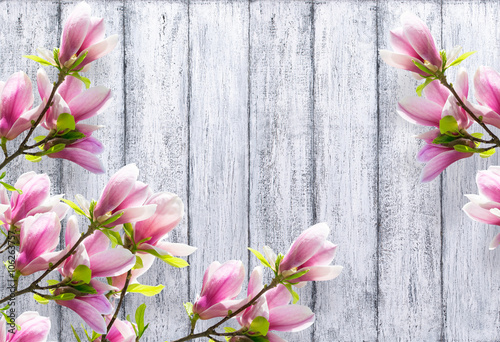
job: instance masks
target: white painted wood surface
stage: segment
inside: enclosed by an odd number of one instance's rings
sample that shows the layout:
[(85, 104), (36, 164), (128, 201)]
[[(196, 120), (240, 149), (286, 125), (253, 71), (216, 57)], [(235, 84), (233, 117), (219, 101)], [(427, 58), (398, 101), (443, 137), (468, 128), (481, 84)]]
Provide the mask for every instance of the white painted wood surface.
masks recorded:
[[(77, 193), (96, 198), (109, 176), (124, 164), (134, 162), (141, 168), (140, 179), (150, 184), (154, 190), (179, 193), (186, 206), (186, 217), (170, 236), (173, 242), (188, 242), (200, 248), (190, 259), (191, 268), (178, 271), (157, 262), (142, 282), (167, 285), (162, 295), (151, 299), (129, 294), (126, 300), (126, 315), (144, 301), (150, 309), (145, 319), (152, 323), (144, 341), (165, 341), (183, 336), (189, 329), (181, 302), (196, 299), (205, 267), (213, 260), (241, 259), (250, 268), (257, 264), (245, 247), (260, 248), (266, 244), (284, 252), (295, 236), (314, 222), (327, 221), (332, 229), (330, 239), (339, 245), (336, 263), (346, 267), (338, 279), (301, 289), (301, 303), (311, 306), (318, 316), (315, 326), (297, 334), (282, 334), (290, 341), (500, 341), (500, 254), (486, 249), (498, 229), (471, 221), (461, 211), (467, 193), (476, 193), (475, 171), (500, 162), (496, 156), (486, 161), (470, 158), (451, 166), (442, 177), (428, 184), (419, 184), (420, 164), (414, 160), (420, 145), (411, 137), (423, 131), (399, 118), (394, 110), (398, 100), (413, 93), (417, 83), (407, 73), (387, 67), (378, 57), (378, 49), (387, 47), (389, 30), (398, 26), (400, 13), (410, 9), (428, 24), (438, 44), (447, 49), (461, 44), (465, 51), (480, 50), (464, 64), (473, 76), (474, 68), (482, 64), (498, 68), (500, 62), (498, 36), (499, 1), (348, 1), (91, 1), (94, 14), (105, 17), (108, 34), (117, 33), (122, 37), (116, 51), (96, 63), (89, 74), (94, 83), (112, 88), (115, 103), (92, 122), (107, 126), (96, 134), (108, 147), (102, 157), (108, 173), (97, 177), (66, 161), (48, 160), (34, 166), (20, 159), (10, 168), (9, 181), (25, 170), (47, 171), (52, 178), (54, 193), (64, 192), (69, 198)], [(24, 69), (34, 81), (37, 65), (19, 56), (33, 53), (36, 46), (57, 46), (63, 19), (75, 5), (66, 1), (0, 1), (0, 79), (5, 80), (13, 72)], [(35, 309), (52, 318), (51, 340), (73, 341), (69, 321), (80, 322), (76, 315), (53, 304)], [(30, 296), (17, 300), (18, 313), (36, 307)]]

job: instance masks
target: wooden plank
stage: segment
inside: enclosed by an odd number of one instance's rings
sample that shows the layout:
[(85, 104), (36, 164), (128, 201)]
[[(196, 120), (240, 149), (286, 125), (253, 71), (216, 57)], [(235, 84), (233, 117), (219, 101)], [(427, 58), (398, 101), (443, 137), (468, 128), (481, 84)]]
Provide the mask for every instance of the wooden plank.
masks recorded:
[[(168, 191), (178, 194), (184, 202), (187, 213), (188, 195), (188, 108), (187, 104), (188, 84), (188, 4), (180, 1), (167, 2), (162, 1), (125, 3), (125, 64), (126, 120), (125, 155), (126, 163), (135, 162), (141, 171), (140, 179), (149, 184), (154, 192)], [(162, 293), (154, 297), (145, 297), (138, 294), (128, 295), (126, 299), (126, 313), (133, 316), (137, 307), (145, 302), (147, 306), (145, 321), (151, 323), (144, 337), (144, 341), (172, 340), (174, 336), (180, 336), (187, 331), (188, 319), (182, 304), (188, 301), (188, 269), (176, 269), (156, 259), (151, 270), (139, 281), (149, 285), (164, 284), (165, 288)], [(187, 243), (188, 216), (186, 215), (179, 225), (169, 234), (168, 241), (183, 243)]]
[[(191, 257), (190, 278), (190, 296), (193, 301), (201, 290), (204, 271), (211, 262), (217, 260), (221, 262), (238, 258), (247, 264), (248, 224), (248, 81), (248, 2), (190, 1), (190, 67), (189, 71), (191, 76), (189, 124), (189, 168), (189, 225), (190, 243), (200, 249)], [(204, 328), (206, 322), (200, 322), (199, 326)]]
[[(379, 146), (379, 254), (378, 319), (379, 339), (383, 341), (406, 340), (439, 340), (442, 332), (441, 261), (441, 232), (440, 183), (439, 179), (427, 184), (421, 184), (418, 175), (423, 166), (415, 160), (415, 155), (422, 144), (412, 137), (429, 129), (411, 125), (399, 117), (396, 112), (396, 103), (404, 97), (414, 95), (417, 83), (408, 72), (391, 68), (380, 60), (379, 79)], [(411, 11), (422, 18), (433, 32), (439, 46), (441, 25), (440, 1), (418, 2), (382, 2), (379, 7), (378, 20), (379, 48), (388, 48), (389, 30), (400, 26), (399, 17), (404, 11)]]
[(330, 239), (339, 246), (334, 263), (346, 267), (336, 280), (316, 283), (316, 318), (313, 341), (376, 341), (377, 257), (377, 131), (376, 62), (378, 57), (376, 30), (376, 2), (335, 1), (319, 3), (314, 8), (314, 69), (315, 73), (314, 94), (314, 144), (315, 178), (314, 189), (308, 190), (315, 193), (317, 208), (317, 222), (328, 222), (332, 230)]
[[(106, 27), (106, 36), (118, 33), (120, 41), (114, 51), (93, 63), (89, 71), (84, 74), (92, 81), (91, 86), (104, 86), (112, 90), (112, 97), (111, 104), (97, 116), (85, 121), (85, 123), (105, 126), (92, 135), (97, 138), (105, 145), (105, 151), (99, 156), (103, 163), (106, 170), (105, 174), (97, 175), (85, 170), (79, 166), (66, 160), (62, 161), (60, 169), (61, 188), (66, 198), (74, 200), (74, 195), (81, 194), (88, 199), (92, 198), (97, 200), (109, 178), (113, 174), (123, 165), (125, 152), (123, 147), (124, 135), (124, 122), (125, 118), (124, 107), (123, 70), (123, 28), (122, 1), (105, 1), (93, 0), (88, 2), (92, 10), (91, 15), (104, 18)], [(62, 308), (63, 321), (60, 329), (59, 341), (74, 340), (74, 336), (71, 328), (70, 323), (83, 335), (81, 327), (82, 319), (74, 312), (66, 308)], [(62, 3), (61, 23), (62, 25), (77, 3)], [(87, 222), (80, 218), (80, 230), (85, 231)]]
[[(59, 15), (59, 5), (57, 1), (48, 1), (41, 4), (33, 1), (19, 2), (0, 2), (0, 55), (2, 62), (0, 66), (0, 80), (5, 81), (13, 72), (22, 71), (27, 73), (32, 82), (34, 97), (34, 106), (38, 105), (40, 101), (36, 85), (36, 73), (40, 65), (35, 62), (22, 57), (21, 55), (36, 54), (36, 48), (40, 46), (50, 48), (58, 45), (60, 34)], [(38, 173), (47, 173), (51, 180), (51, 194), (57, 194), (61, 193), (59, 177), (59, 161), (47, 158), (40, 163), (36, 164), (27, 161), (22, 157), (18, 157), (2, 171), (7, 171), (6, 181), (13, 185), (21, 174), (32, 170)], [(17, 316), (26, 311), (36, 310), (43, 316), (50, 316), (52, 325), (49, 339), (58, 340), (60, 325), (60, 307), (54, 303), (46, 306), (40, 305), (33, 300), (32, 295), (29, 294), (15, 298), (15, 312)], [(37, 276), (33, 275), (20, 278), (19, 288), (23, 288), (29, 285)], [(13, 152), (24, 135), (8, 145), (9, 151)], [(0, 277), (0, 283), (4, 283), (7, 276), (6, 272), (1, 272)], [(56, 75), (55, 70), (46, 69), (50, 75)], [(39, 129), (40, 135), (45, 130)], [(4, 289), (2, 297), (7, 294)]]
[[(277, 2), (262, 1), (250, 3), (250, 178), (250, 201), (249, 224), (250, 247), (260, 249), (265, 245), (272, 247), (275, 251), (285, 253), (295, 238), (313, 223), (313, 179), (314, 165), (312, 153), (313, 125), (313, 99), (312, 95), (313, 79), (312, 40), (312, 4), (304, 2)], [(298, 333), (279, 333), (286, 339), (296, 341), (309, 341), (312, 337), (313, 329), (308, 329)], [(311, 284), (299, 291), (301, 304), (311, 306), (315, 301)], [(255, 267), (259, 262), (252, 256), (250, 264)]]
[[(445, 339), (457, 341), (492, 341), (500, 339), (500, 331), (498, 309), (500, 305), (499, 272), (500, 254), (498, 250), (489, 251), (488, 246), (491, 240), (498, 232), (498, 227), (489, 226), (471, 220), (460, 209), (468, 201), (463, 194), (478, 194), (475, 179), (477, 171), (486, 169), (489, 165), (499, 165), (498, 155), (485, 160), (475, 156), (459, 162), (448, 168), (443, 179), (443, 272), (445, 316)], [(443, 47), (449, 49), (457, 45), (463, 46), (463, 51), (477, 51), (479, 52), (461, 64), (469, 73), (470, 88), (469, 97), (473, 99), (473, 77), (476, 69), (481, 65), (487, 65), (497, 69), (500, 59), (497, 52), (498, 43), (493, 39), (500, 28), (497, 18), (500, 14), (498, 1), (484, 2), (459, 2), (445, 1), (443, 7)], [(468, 132), (481, 131), (476, 124)], [(454, 80), (455, 72), (451, 72), (450, 81)]]

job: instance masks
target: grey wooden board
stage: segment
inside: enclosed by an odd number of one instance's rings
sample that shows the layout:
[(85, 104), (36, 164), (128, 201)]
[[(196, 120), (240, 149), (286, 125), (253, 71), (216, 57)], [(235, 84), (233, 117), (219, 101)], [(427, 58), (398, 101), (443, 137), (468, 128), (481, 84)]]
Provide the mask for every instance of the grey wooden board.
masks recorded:
[[(186, 205), (186, 217), (169, 236), (170, 241), (187, 242), (200, 248), (190, 259), (191, 268), (177, 271), (157, 261), (143, 283), (167, 285), (162, 294), (152, 299), (128, 294), (123, 315), (132, 314), (138, 305), (147, 302), (146, 320), (152, 323), (144, 341), (164, 341), (180, 337), (189, 330), (181, 302), (195, 299), (200, 290), (204, 269), (213, 260), (242, 259), (249, 273), (258, 262), (244, 249), (248, 246), (259, 249), (265, 244), (283, 252), (301, 231), (316, 222), (327, 221), (331, 228), (330, 240), (340, 245), (335, 263), (346, 267), (337, 280), (310, 285), (301, 290), (301, 304), (310, 305), (317, 314), (315, 326), (299, 333), (281, 334), (290, 341), (499, 341), (499, 251), (489, 252), (486, 246), (499, 229), (471, 221), (461, 211), (467, 193), (476, 193), (475, 171), (498, 163), (497, 156), (486, 161), (470, 158), (450, 167), (440, 179), (420, 185), (418, 175), (422, 167), (414, 157), (421, 145), (412, 136), (424, 131), (398, 117), (394, 108), (401, 97), (413, 95), (417, 82), (407, 73), (387, 67), (378, 57), (378, 49), (388, 47), (389, 30), (399, 26), (399, 15), (407, 9), (422, 17), (444, 49), (463, 44), (465, 51), (481, 51), (465, 63), (472, 79), (474, 68), (482, 64), (498, 67), (498, 1), (442, 1), (98, 1), (91, 2), (94, 14), (105, 17), (108, 34), (117, 33), (122, 37), (116, 51), (96, 63), (88, 74), (95, 84), (112, 88), (114, 103), (91, 122), (107, 126), (96, 134), (107, 146), (102, 158), (108, 172), (97, 177), (66, 161), (48, 160), (36, 165), (17, 159), (9, 170), (8, 180), (13, 181), (25, 170), (47, 171), (51, 178), (54, 193), (64, 192), (70, 199), (76, 192), (95, 199), (111, 174), (127, 163), (135, 162), (141, 170), (140, 179), (150, 184), (153, 190), (177, 192)], [(34, 80), (37, 65), (19, 56), (32, 53), (37, 46), (57, 46), (63, 19), (76, 3), (63, 1), (1, 1), (0, 6), (0, 32), (1, 80), (22, 69)], [(53, 305), (37, 307), (28, 295), (16, 301), (18, 313), (32, 308), (52, 317), (51, 340), (73, 341), (69, 322), (80, 325), (77, 315)]]

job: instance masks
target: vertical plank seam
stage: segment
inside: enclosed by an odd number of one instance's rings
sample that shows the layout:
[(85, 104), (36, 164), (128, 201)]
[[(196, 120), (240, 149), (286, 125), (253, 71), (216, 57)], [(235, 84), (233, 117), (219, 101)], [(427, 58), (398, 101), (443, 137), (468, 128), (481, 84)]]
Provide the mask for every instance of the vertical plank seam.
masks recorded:
[[(191, 21), (190, 0), (187, 0), (187, 49), (188, 47), (187, 56), (187, 79), (188, 85), (186, 97), (187, 123), (187, 183), (186, 200), (187, 232), (187, 244), (191, 246), (191, 235), (192, 231), (191, 220), (190, 198), (191, 188), (191, 112), (191, 95), (192, 89), (191, 78), (191, 48), (190, 31), (191, 27), (190, 25)], [(192, 268), (190, 268), (187, 275), (187, 296), (190, 302), (192, 301), (191, 294), (192, 290), (191, 285), (191, 273)], [(191, 256), (188, 256), (188, 263), (191, 263)]]
[[(251, 242), (250, 214), (251, 206), (250, 208), (251, 198), (251, 145), (250, 141), (251, 137), (251, 110), (250, 106), (251, 100), (251, 32), (251, 0), (248, 0), (248, 28), (247, 37), (248, 41), (247, 60), (247, 125), (247, 159), (247, 206), (247, 245), (250, 246)], [(247, 249), (247, 273), (249, 278), (251, 266), (251, 252)]]
[[(61, 341), (62, 333), (62, 317), (63, 319), (62, 310), (62, 306), (56, 304), (56, 316), (58, 319), (59, 325), (57, 333), (57, 337), (58, 341)], [(62, 18), (62, 13), (61, 0), (58, 1), (57, 14), (58, 32), (57, 36), (59, 37), (61, 36), (62, 26), (61, 20)], [(58, 193), (62, 193), (62, 180), (63, 172), (59, 172), (57, 181), (58, 183), (57, 189), (58, 187)], [(60, 238), (60, 246), (62, 250), (64, 246), (62, 245), (64, 240), (63, 238), (64, 234), (61, 229)], [(62, 163), (61, 165), (62, 160), (58, 160), (59, 168), (60, 170), (62, 167)]]
[[(123, 162), (123, 166), (127, 164), (127, 152), (126, 154), (127, 146), (127, 80), (126, 73), (127, 75), (126, 48), (126, 0), (122, 0), (122, 39), (123, 59), (122, 66), (123, 78), (122, 82), (123, 104), (123, 154), (122, 158)], [(123, 308), (120, 313), (121, 319), (125, 319), (126, 315), (127, 303), (127, 299), (128, 298), (124, 297)]]
[[(441, 247), (440, 254), (441, 252), (440, 265), (440, 275), (441, 315), (441, 341), (445, 341), (446, 311), (446, 306), (444, 294), (444, 232), (443, 209), (443, 188), (444, 178), (441, 172), (440, 181), (439, 191), (440, 201), (440, 229)], [(440, 17), (441, 29), (440, 35), (441, 46), (443, 46), (443, 0), (440, 0)]]
[[(315, 129), (316, 131), (315, 122), (315, 83), (316, 79), (315, 58), (315, 11), (314, 0), (311, 0), (310, 17), (311, 23), (310, 46), (311, 69), (312, 73), (311, 88), (311, 103), (310, 126), (311, 124), (310, 133), (310, 140), (311, 144), (310, 151), (310, 165), (312, 174), (310, 180), (311, 184), (310, 188), (312, 219), (312, 224), (316, 224), (317, 216), (316, 189), (316, 166)], [(314, 313), (316, 309), (317, 299), (317, 287), (316, 282), (312, 282), (311, 295), (312, 299), (311, 304), (311, 309)], [(316, 325), (313, 324), (311, 331), (311, 341), (314, 342), (316, 333)]]
[(380, 44), (379, 39), (380, 32), (379, 27), (379, 15), (380, 5), (379, 0), (376, 0), (375, 22), (376, 34), (376, 44), (375, 49), (376, 61), (375, 59), (376, 67), (376, 112), (377, 116), (376, 131), (376, 149), (377, 153), (376, 162), (376, 169), (377, 171), (375, 188), (376, 194), (376, 228), (377, 232), (376, 245), (376, 253), (375, 257), (376, 261), (375, 273), (376, 283), (376, 292), (374, 306), (375, 304), (375, 317), (376, 341), (380, 341), (379, 303), (380, 291), (380, 247), (381, 243), (380, 234), (380, 188), (380, 116), (380, 87), (379, 78), (380, 66), (378, 56), (378, 52)]

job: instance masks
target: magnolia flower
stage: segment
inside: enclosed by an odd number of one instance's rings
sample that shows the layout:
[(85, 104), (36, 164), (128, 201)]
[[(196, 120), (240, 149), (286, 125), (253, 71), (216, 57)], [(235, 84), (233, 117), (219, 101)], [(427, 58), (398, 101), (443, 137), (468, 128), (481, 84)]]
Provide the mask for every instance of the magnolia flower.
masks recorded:
[[(457, 122), (459, 130), (464, 130), (470, 127), (474, 121), (457, 102), (453, 94), (436, 80), (430, 83), (424, 90), (425, 97), (408, 97), (402, 100), (398, 104), (397, 111), (400, 116), (411, 123), (426, 126), (433, 126), (437, 128), (416, 137), (423, 140), (427, 143), (419, 152), (417, 156), (418, 161), (427, 163), (422, 171), (421, 178), (421, 182), (427, 182), (432, 180), (438, 176), (443, 170), (454, 162), (464, 158), (470, 157), (474, 154), (456, 151), (451, 145), (443, 145), (432, 142), (441, 135), (439, 128), (441, 119), (446, 116), (452, 116)], [(464, 68), (460, 68), (456, 81), (454, 85), (457, 93), (464, 102), (470, 104), (467, 100), (469, 87), (468, 86), (468, 76)], [(464, 139), (458, 139), (453, 143), (459, 143), (474, 148), (475, 146), (472, 141)]]
[[(441, 70), (442, 66), (442, 59), (429, 29), (424, 22), (412, 13), (407, 12), (402, 14), (401, 19), (402, 27), (390, 31), (390, 43), (395, 52), (384, 50), (380, 50), (381, 58), (388, 64), (393, 67), (410, 71), (422, 76), (430, 76), (421, 70), (414, 64), (414, 60), (418, 61), (433, 72)], [(456, 56), (450, 56), (450, 60), (454, 60)]]
[(476, 98), (480, 105), (476, 105), (471, 108), (478, 117), (482, 115), (482, 121), (487, 124), (500, 128), (500, 74), (492, 68), (484, 66), (480, 66), (477, 70), (474, 77), (475, 98)]
[[(478, 185), (479, 195), (475, 195), (471, 194), (465, 196), (471, 201), (462, 208), (470, 218), (476, 221), (494, 225), (500, 225), (500, 166), (490, 166), (487, 170), (479, 171), (476, 177), (477, 187)], [(500, 243), (500, 233), (491, 242), (490, 249), (495, 249)]]
[[(250, 328), (252, 322), (255, 318), (260, 316), (265, 318), (269, 323), (269, 331), (285, 331), (296, 332), (306, 329), (314, 323), (315, 317), (313, 312), (308, 307), (300, 305), (290, 305), (291, 295), (284, 285), (280, 284), (275, 288), (270, 290), (260, 297), (255, 304), (244, 310), (242, 314), (237, 317), (238, 323), (243, 327)], [(250, 278), (247, 293), (249, 301), (257, 295), (263, 288), (263, 281), (262, 283), (263, 273), (261, 266), (254, 268)], [(287, 342), (272, 332), (268, 332), (265, 338), (272, 342)], [(238, 337), (236, 337), (230, 341), (238, 341)]]
[(15, 262), (15, 269), (23, 275), (28, 275), (39, 271), (49, 269), (49, 263), (55, 263), (64, 255), (66, 251), (54, 252), (59, 243), (59, 235), (61, 228), (59, 220), (56, 214), (52, 212), (42, 214), (38, 214), (34, 216), (26, 218), (21, 228), (20, 237), (20, 243), (19, 254)]
[(0, 208), (5, 210), (0, 216), (0, 220), (8, 225), (19, 226), (24, 219), (35, 214), (47, 212), (51, 211), (56, 213), (59, 219), (63, 219), (69, 207), (60, 201), (63, 195), (49, 197), (50, 189), (50, 178), (45, 174), (39, 174), (31, 171), (21, 175), (14, 185), (15, 188), (21, 190), (22, 194), (13, 191), (11, 198), (8, 197), (7, 192), (4, 187), (0, 187)]
[(50, 318), (41, 316), (36, 312), (28, 311), (20, 315), (15, 321), (16, 324), (20, 326), (20, 330), (14, 329), (14, 333), (10, 333), (10, 329), (7, 330), (5, 317), (0, 318), (0, 342), (46, 342), (48, 337), (51, 326)]
[(229, 310), (235, 311), (245, 303), (246, 299), (240, 300), (235, 300), (236, 296), (240, 293), (245, 276), (244, 264), (240, 261), (233, 260), (220, 264), (218, 261), (212, 262), (205, 272), (203, 280), (203, 284), (201, 292), (193, 306), (193, 312), (199, 316), (199, 318), (204, 320), (216, 317), (223, 317), (227, 315)]
[[(326, 239), (329, 233), (329, 228), (326, 223), (319, 223), (309, 228), (299, 235), (281, 261), (277, 272), (286, 278), (299, 272), (306, 271), (308, 272), (292, 281), (296, 283), (311, 281), (329, 280), (333, 279), (339, 275), (342, 270), (343, 266), (331, 266), (330, 264), (335, 256), (336, 246)], [(275, 265), (276, 261), (276, 256), (269, 247), (265, 247), (265, 253), (271, 265)]]
[[(135, 256), (141, 258), (142, 262), (142, 268), (132, 269), (131, 273), (131, 277), (128, 284), (139, 284), (137, 278), (146, 273), (152, 266), (155, 259), (155, 256), (147, 253), (143, 253), (137, 252)], [(126, 272), (116, 276), (111, 277), (112, 281), (112, 286), (113, 286), (120, 290), (124, 288), (127, 276)]]
[[(116, 319), (113, 324), (109, 332), (106, 336), (107, 341), (112, 342), (135, 342), (137, 337), (135, 333), (134, 329), (131, 323), (127, 321), (123, 321)], [(102, 338), (101, 336), (94, 340), (94, 342), (101, 342)], [(109, 317), (107, 317), (107, 321), (109, 321)]]
[(10, 140), (15, 138), (24, 131), (30, 129), (32, 120), (36, 120), (43, 110), (45, 103), (41, 103), (37, 108), (31, 109), (33, 104), (34, 98), (32, 92), (32, 85), (30, 80), (26, 74), (22, 71), (12, 74), (6, 82), (0, 82), (0, 137)]
[(137, 250), (154, 250), (161, 255), (167, 254), (177, 256), (188, 256), (194, 252), (197, 248), (185, 244), (162, 241), (163, 238), (166, 238), (168, 233), (177, 226), (184, 214), (184, 206), (182, 200), (175, 194), (164, 192), (151, 195), (145, 202), (144, 205), (156, 205), (156, 211), (152, 216), (145, 220), (135, 223), (134, 228), (134, 240), (137, 245)]
[[(71, 309), (81, 316), (84, 321), (95, 331), (102, 334), (106, 332), (106, 324), (101, 315), (106, 315), (112, 313), (112, 307), (105, 295), (110, 291), (117, 291), (117, 288), (93, 279), (97, 277), (111, 277), (119, 275), (131, 269), (134, 265), (136, 260), (134, 254), (120, 246), (109, 250), (109, 240), (102, 232), (97, 231), (87, 238), (78, 246), (73, 255), (66, 259), (59, 271), (65, 279), (71, 279), (76, 268), (81, 265), (87, 266), (91, 271), (91, 280), (89, 284), (97, 291), (97, 294), (89, 294), (76, 297), (70, 300), (57, 300), (56, 303)], [(71, 216), (68, 221), (65, 237), (66, 247), (67, 250), (74, 246), (80, 235), (76, 218), (75, 216)], [(55, 295), (65, 292), (66, 288), (62, 287), (54, 292)]]
[[(143, 204), (150, 194), (149, 187), (144, 183), (137, 181), (139, 170), (135, 164), (128, 164), (115, 173), (110, 179), (104, 189), (94, 208), (93, 215), (93, 219), (102, 223), (114, 216), (122, 215), (109, 225), (114, 226), (125, 223), (129, 223), (147, 219), (153, 215), (156, 209), (156, 204)], [(81, 195), (77, 195), (77, 200), (84, 211), (90, 216), (89, 209), (90, 203), (84, 199)]]
[[(86, 52), (87, 54), (82, 63), (76, 67), (80, 69), (97, 59), (103, 57), (113, 50), (118, 41), (118, 35), (113, 35), (105, 39), (105, 28), (103, 18), (91, 17), (91, 8), (87, 3), (81, 2), (75, 8), (65, 22), (62, 33), (58, 57), (60, 65), (66, 68), (71, 69), (75, 61)], [(39, 47), (38, 52), (41, 56), (54, 65), (56, 65), (51, 51)], [(88, 68), (83, 69), (85, 72)]]
[[(43, 146), (46, 151), (53, 146), (62, 143), (66, 145), (62, 151), (47, 155), (52, 158), (60, 158), (72, 161), (90, 171), (96, 173), (104, 173), (104, 168), (97, 155), (103, 153), (103, 146), (100, 141), (90, 135), (102, 126), (91, 125), (80, 123), (81, 121), (92, 117), (96, 115), (105, 108), (111, 98), (111, 90), (101, 86), (85, 89), (83, 82), (72, 76), (67, 76), (65, 80), (58, 89), (53, 98), (53, 104), (47, 112), (42, 123), (43, 127), (49, 130), (58, 131), (57, 120), (61, 114), (66, 113), (73, 116), (75, 123), (75, 131), (83, 134), (85, 137), (75, 140), (69, 140), (62, 137), (53, 139), (48, 143)], [(44, 101), (48, 101), (53, 87), (44, 69), (39, 69), (37, 76), (37, 83), (40, 96)]]

